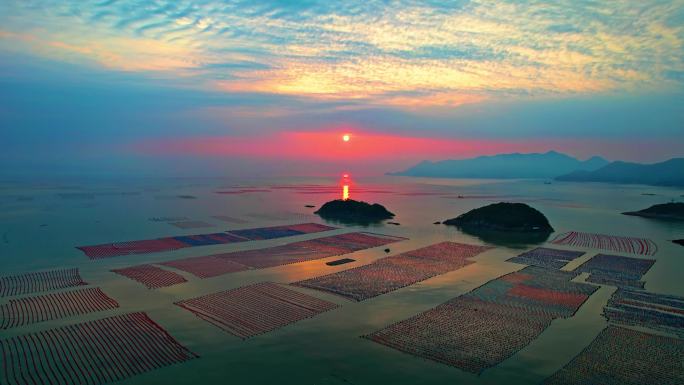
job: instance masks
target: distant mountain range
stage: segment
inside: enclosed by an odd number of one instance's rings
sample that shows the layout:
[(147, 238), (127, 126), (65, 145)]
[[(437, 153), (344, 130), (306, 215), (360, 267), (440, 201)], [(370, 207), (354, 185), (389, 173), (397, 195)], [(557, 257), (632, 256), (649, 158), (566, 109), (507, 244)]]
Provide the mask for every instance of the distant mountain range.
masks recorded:
[(459, 160), (447, 160), (435, 162), (424, 161), (403, 171), (389, 174), (393, 175), (427, 177), (448, 178), (552, 178), (578, 170), (593, 171), (607, 165), (608, 161), (600, 157), (595, 157), (582, 161), (567, 155), (553, 151), (543, 153), (534, 153), (524, 154), (518, 153), (493, 155)]
[(558, 177), (555, 180), (564, 181), (591, 182), (617, 183), (624, 184), (642, 184), (662, 186), (684, 186), (684, 158), (674, 158), (663, 162), (651, 164), (642, 164), (617, 161), (594, 170), (577, 170)]
[(387, 174), (391, 175), (444, 178), (546, 178), (561, 181), (616, 183), (623, 184), (641, 184), (663, 186), (684, 186), (684, 158), (675, 158), (655, 164), (643, 164), (618, 161), (610, 162), (598, 156), (582, 161), (570, 156), (553, 151), (543, 153), (522, 154), (518, 153), (493, 155), (459, 160), (447, 160), (434, 162), (424, 161), (403, 171)]

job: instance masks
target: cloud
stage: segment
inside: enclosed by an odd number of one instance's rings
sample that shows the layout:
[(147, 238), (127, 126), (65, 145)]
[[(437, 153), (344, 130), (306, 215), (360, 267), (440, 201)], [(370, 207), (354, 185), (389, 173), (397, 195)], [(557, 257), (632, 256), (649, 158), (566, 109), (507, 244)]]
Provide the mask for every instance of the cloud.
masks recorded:
[[(19, 36), (29, 34), (35, 37), (29, 49), (35, 54), (70, 61), (94, 62), (116, 70), (170, 72), (163, 78), (192, 77), (197, 87), (228, 92), (253, 92), (316, 98), (359, 100), (396, 107), (404, 101), (407, 109), (418, 106), (455, 105), (454, 100), (473, 100), (472, 94), (483, 100), (525, 95), (548, 96), (677, 89), (682, 87), (684, 27), (681, 21), (684, 5), (681, 0), (636, 2), (627, 0), (606, 2), (571, 0), (555, 2), (481, 1), (425, 2), (405, 1), (348, 1), (343, 8), (330, 1), (210, 1), (206, 2), (121, 0), (117, 2), (34, 0), (3, 2), (0, 8), (2, 32), (0, 50), (23, 50)], [(392, 94), (416, 92), (427, 96), (422, 100), (394, 98)]]

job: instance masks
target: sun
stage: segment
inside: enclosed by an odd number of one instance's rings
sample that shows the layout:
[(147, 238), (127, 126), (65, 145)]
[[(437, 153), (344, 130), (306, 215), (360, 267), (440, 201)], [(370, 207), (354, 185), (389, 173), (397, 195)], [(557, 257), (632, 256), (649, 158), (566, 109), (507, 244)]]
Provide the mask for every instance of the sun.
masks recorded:
[(350, 135), (348, 134), (344, 134), (342, 138), (344, 142), (349, 142), (350, 140)]

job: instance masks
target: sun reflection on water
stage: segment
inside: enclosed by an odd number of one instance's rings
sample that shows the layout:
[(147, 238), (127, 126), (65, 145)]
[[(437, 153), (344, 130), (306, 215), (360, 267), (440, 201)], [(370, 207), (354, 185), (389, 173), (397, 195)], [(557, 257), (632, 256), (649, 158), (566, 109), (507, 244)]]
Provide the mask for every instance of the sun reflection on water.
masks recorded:
[(351, 183), (350, 175), (347, 173), (343, 173), (341, 182), (342, 188), (342, 200), (348, 200), (350, 197), (349, 187)]

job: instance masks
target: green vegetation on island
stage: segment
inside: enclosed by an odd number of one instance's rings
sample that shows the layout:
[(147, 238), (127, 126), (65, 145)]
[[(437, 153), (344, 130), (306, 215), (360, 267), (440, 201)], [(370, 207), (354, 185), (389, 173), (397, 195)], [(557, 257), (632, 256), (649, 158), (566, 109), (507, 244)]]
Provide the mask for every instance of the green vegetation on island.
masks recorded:
[(624, 215), (637, 216), (651, 218), (677, 220), (684, 220), (684, 203), (680, 202), (669, 202), (671, 203), (657, 204), (643, 210), (630, 212), (623, 212)]
[(314, 212), (324, 219), (338, 221), (342, 223), (359, 224), (368, 224), (382, 221), (388, 219), (392, 219), (395, 215), (380, 204), (371, 204), (361, 201), (356, 201), (351, 199), (345, 200), (339, 200), (327, 201), (320, 209)]
[(508, 203), (502, 202), (478, 208), (470, 211), (455, 218), (444, 221), (443, 224), (452, 225), (463, 228), (503, 231), (546, 233), (550, 233), (554, 231), (546, 217), (539, 211), (523, 203)]

